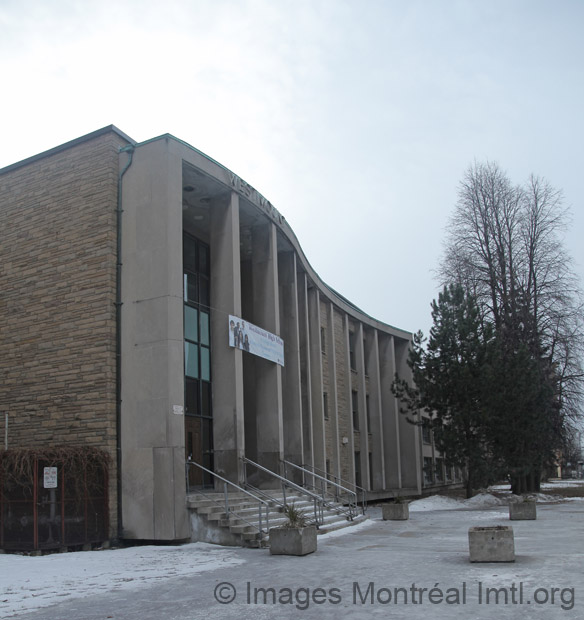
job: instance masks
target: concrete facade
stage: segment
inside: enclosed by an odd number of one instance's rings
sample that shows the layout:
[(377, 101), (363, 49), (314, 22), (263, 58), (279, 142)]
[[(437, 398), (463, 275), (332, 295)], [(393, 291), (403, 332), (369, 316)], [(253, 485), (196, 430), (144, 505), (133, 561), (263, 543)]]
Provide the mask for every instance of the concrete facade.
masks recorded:
[[(327, 286), (311, 267), (287, 221), (260, 193), (232, 172), (169, 134), (137, 144), (114, 127), (109, 127), (0, 171), (3, 219), (2, 270), (5, 316), (0, 364), (5, 376), (0, 391), (0, 406), (10, 414), (9, 443), (18, 447), (43, 442), (101, 445), (111, 453), (114, 464), (110, 493), (113, 537), (120, 517), (120, 536), (131, 539), (168, 541), (189, 539), (191, 528), (186, 509), (185, 461), (188, 453), (204, 455), (216, 473), (237, 483), (243, 480), (243, 455), (278, 473), (284, 459), (363, 488), (371, 499), (421, 493), (424, 445), (418, 428), (400, 417), (398, 405), (389, 388), (396, 371), (407, 377), (406, 360), (412, 334), (374, 320)], [(228, 345), (230, 314), (284, 339), (284, 367)], [(185, 374), (186, 310), (200, 319), (197, 329), (198, 379), (193, 379), (202, 414), (193, 413)], [(210, 258), (196, 274), (200, 296), (193, 304), (183, 254), (187, 237)], [(116, 278), (116, 235), (120, 235), (120, 279)], [(117, 410), (116, 373), (120, 389)], [(120, 356), (116, 367), (117, 337)]]

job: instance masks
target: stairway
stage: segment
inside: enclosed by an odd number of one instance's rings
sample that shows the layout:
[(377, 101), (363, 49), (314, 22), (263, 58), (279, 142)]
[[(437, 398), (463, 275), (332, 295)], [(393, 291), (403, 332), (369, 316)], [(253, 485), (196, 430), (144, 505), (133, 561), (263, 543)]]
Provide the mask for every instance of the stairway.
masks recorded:
[[(246, 495), (236, 491), (228, 494), (229, 500), (230, 516), (225, 513), (225, 498), (222, 492), (206, 492), (204, 494), (192, 493), (187, 497), (187, 505), (190, 514), (193, 533), (193, 541), (199, 541), (258, 548), (269, 546), (269, 534), (265, 533), (266, 529), (266, 519), (265, 508), (262, 512), (262, 521), (263, 537), (259, 533), (258, 502)], [(342, 511), (347, 509), (340, 504), (331, 504), (330, 508), (323, 508), (323, 521), (318, 528), (318, 535), (356, 524), (368, 518), (359, 510), (351, 522)], [(283, 493), (275, 490), (267, 492), (273, 501), (269, 501), (269, 528), (277, 527), (286, 523), (287, 519), (282, 513)], [(314, 521), (314, 505), (311, 499), (296, 492), (286, 491), (286, 500), (288, 504), (294, 504), (296, 508), (304, 511), (309, 522)]]

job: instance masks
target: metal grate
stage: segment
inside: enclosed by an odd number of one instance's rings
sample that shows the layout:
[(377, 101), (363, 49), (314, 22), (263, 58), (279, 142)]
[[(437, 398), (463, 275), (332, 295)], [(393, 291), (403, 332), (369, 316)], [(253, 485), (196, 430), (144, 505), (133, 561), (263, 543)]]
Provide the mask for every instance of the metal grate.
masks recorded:
[(100, 542), (109, 539), (108, 472), (106, 467), (93, 468), (89, 480), (86, 468), (67, 469), (60, 461), (35, 459), (32, 471), (32, 481), (29, 477), (18, 479), (6, 477), (0, 469), (0, 548), (17, 551), (42, 550)]

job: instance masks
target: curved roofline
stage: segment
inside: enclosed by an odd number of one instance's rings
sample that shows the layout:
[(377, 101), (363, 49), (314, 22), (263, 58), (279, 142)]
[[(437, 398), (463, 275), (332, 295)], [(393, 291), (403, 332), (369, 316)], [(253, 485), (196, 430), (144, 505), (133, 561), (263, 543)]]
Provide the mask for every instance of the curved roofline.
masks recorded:
[(261, 194), (254, 188), (225, 166), (190, 144), (168, 133), (141, 142), (137, 142), (112, 124), (0, 169), (0, 175), (9, 172), (112, 132), (115, 133), (130, 145), (136, 148), (164, 139), (173, 141), (187, 149), (197, 154), (213, 166), (224, 172), (224, 179), (219, 175), (208, 172), (215, 180), (236, 193), (273, 221), (292, 244), (304, 268), (323, 294), (327, 295), (330, 300), (350, 315), (372, 326), (387, 331), (393, 332), (397, 336), (407, 339), (411, 339), (412, 333), (376, 319), (365, 312), (323, 281), (308, 260), (301, 246), (295, 233), (283, 215)]
[[(231, 181), (231, 185), (218, 175), (212, 175), (214, 179), (228, 188), (235, 191), (248, 202), (256, 207), (268, 217), (268, 213), (272, 214), (271, 219), (286, 236), (293, 246), (305, 270), (318, 286), (322, 293), (326, 294), (330, 300), (349, 314), (375, 328), (380, 328), (384, 331), (389, 331), (395, 336), (410, 340), (412, 333), (381, 321), (369, 315), (323, 281), (308, 260), (301, 246), (295, 233), (282, 214), (254, 188), (225, 166), (195, 147), (169, 133), (166, 133), (139, 143), (134, 144), (136, 148), (164, 139), (171, 140), (196, 153), (210, 163), (222, 170)], [(242, 183), (246, 190), (245, 195), (241, 190)]]

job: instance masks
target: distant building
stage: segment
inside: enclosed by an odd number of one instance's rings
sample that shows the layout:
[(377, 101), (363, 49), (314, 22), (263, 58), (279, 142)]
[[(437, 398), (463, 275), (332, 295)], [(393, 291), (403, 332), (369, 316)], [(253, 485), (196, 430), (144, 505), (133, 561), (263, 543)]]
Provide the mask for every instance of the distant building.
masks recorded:
[[(110, 536), (157, 541), (187, 540), (191, 535), (186, 505), (185, 463), (189, 459), (232, 481), (242, 481), (242, 456), (278, 472), (283, 458), (364, 488), (371, 499), (422, 492), (422, 442), (419, 428), (405, 421), (389, 388), (396, 371), (406, 377), (411, 334), (373, 319), (323, 283), (309, 263), (285, 218), (257, 191), (232, 172), (185, 143), (167, 134), (138, 144), (112, 125), (0, 170), (1, 280), (0, 411), (8, 413), (8, 441), (10, 448), (58, 445), (102, 447), (112, 455), (108, 494)], [(213, 484), (212, 476), (196, 466), (188, 468), (191, 486)]]

